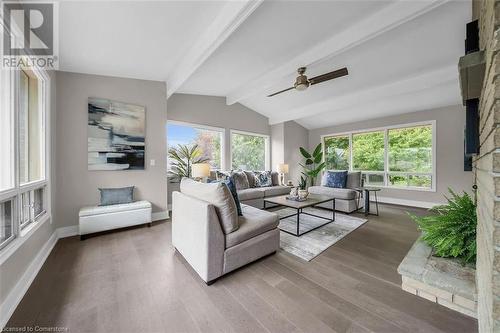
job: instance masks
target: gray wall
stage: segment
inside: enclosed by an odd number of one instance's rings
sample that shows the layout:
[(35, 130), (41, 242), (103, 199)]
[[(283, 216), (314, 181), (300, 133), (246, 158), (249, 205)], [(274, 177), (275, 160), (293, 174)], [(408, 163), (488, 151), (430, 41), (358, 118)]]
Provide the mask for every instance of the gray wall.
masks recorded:
[[(35, 258), (54, 232), (54, 219), (45, 222), (34, 231), (29, 237), (7, 260), (0, 265), (0, 305), (6, 300), (9, 294), (14, 288)], [(50, 152), (50, 161), (55, 161), (56, 153), (55, 149), (56, 139), (55, 129), (56, 127), (56, 115), (55, 111), (56, 101), (56, 81), (54, 72), (49, 72), (51, 80), (51, 117), (50, 122), (51, 126), (50, 141), (51, 145)], [(50, 182), (51, 190), (51, 210), (53, 215), (55, 211), (56, 175), (55, 163), (51, 164), (51, 178)]]
[(300, 146), (301, 147), (307, 148), (309, 144), (308, 130), (294, 121), (288, 121), (284, 123), (284, 162), (289, 165), (289, 174), (285, 176), (286, 180), (290, 179), (296, 187), (300, 178), (302, 169), (299, 164), (303, 162), (303, 159), (299, 151)]
[[(57, 162), (56, 227), (69, 226), (78, 224), (78, 211), (82, 206), (98, 204), (99, 198), (98, 187), (118, 187), (136, 185), (135, 198), (147, 200), (153, 204), (153, 212), (166, 211), (167, 182), (166, 177), (166, 141), (165, 130), (167, 115), (166, 86), (164, 82), (149, 81), (63, 72), (57, 72), (57, 79)], [(146, 110), (146, 143), (145, 170), (121, 171), (87, 171), (87, 107), (88, 97), (98, 97), (145, 106)], [(155, 166), (150, 166), (150, 159), (156, 160)]]
[(312, 130), (309, 133), (309, 147), (312, 148), (320, 142), (321, 135), (388, 126), (423, 121), (436, 120), (436, 139), (437, 141), (436, 152), (437, 159), (436, 164), (436, 177), (437, 183), (436, 192), (429, 192), (409, 190), (405, 190), (383, 189), (379, 195), (384, 197), (435, 203), (444, 202), (443, 194), (447, 194), (447, 188), (450, 187), (456, 191), (463, 191), (472, 192), (472, 183), (473, 177), (472, 172), (463, 172), (463, 135), (465, 119), (465, 112), (463, 106), (451, 106), (449, 107), (416, 112), (400, 115), (381, 118)]
[[(229, 132), (231, 129), (251, 132), (268, 135), (271, 135), (268, 118), (238, 103), (231, 105), (226, 105), (226, 100), (222, 97), (209, 96), (186, 94), (174, 94), (168, 100), (168, 120), (172, 120), (204, 125), (222, 128), (226, 129), (225, 146), (225, 165), (222, 169), (230, 169), (230, 147)], [(168, 201), (171, 202), (171, 192), (178, 190), (178, 184), (174, 183), (170, 183), (168, 194)], [(272, 164), (272, 168), (276, 167)]]

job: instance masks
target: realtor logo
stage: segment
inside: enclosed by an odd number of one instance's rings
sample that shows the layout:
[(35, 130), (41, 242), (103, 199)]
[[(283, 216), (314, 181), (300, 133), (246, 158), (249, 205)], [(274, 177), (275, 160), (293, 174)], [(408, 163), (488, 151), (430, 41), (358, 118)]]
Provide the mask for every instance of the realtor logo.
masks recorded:
[(58, 34), (57, 15), (57, 3), (49, 2), (18, 1), (14, 2), (6, 1), (2, 1), (1, 22), (3, 31), (2, 36), (2, 68), (18, 68), (34, 66), (47, 69), (57, 69)]

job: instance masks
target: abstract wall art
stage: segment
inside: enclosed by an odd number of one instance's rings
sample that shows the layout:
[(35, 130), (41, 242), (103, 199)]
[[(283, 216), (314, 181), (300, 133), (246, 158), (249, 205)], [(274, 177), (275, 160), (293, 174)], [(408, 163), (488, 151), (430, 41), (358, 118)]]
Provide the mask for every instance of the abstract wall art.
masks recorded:
[(145, 107), (99, 98), (88, 98), (88, 170), (106, 170), (110, 171), (125, 170), (143, 170), (145, 166), (144, 160), (145, 148)]

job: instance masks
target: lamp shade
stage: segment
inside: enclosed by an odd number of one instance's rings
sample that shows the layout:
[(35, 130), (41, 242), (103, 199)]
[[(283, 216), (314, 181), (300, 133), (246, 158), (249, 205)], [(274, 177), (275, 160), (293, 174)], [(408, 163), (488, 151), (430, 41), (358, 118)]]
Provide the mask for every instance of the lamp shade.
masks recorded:
[(277, 172), (280, 173), (284, 174), (289, 172), (289, 165), (287, 164), (278, 164), (277, 168)]
[(210, 175), (210, 165), (207, 163), (198, 163), (196, 164), (192, 164), (191, 169), (191, 174), (193, 178), (200, 178), (209, 177)]

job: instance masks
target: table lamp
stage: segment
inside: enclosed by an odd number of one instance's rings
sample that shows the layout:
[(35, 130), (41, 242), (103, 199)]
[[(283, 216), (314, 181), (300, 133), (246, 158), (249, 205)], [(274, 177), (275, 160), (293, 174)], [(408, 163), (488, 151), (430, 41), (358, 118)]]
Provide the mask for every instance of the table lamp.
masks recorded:
[(280, 185), (285, 185), (284, 176), (285, 174), (289, 172), (289, 165), (287, 164), (278, 164), (277, 168), (277, 172), (280, 174)]
[(191, 175), (195, 180), (202, 181), (206, 179), (206, 178), (210, 176), (210, 164), (206, 163), (195, 163), (197, 164), (192, 164), (191, 169)]

